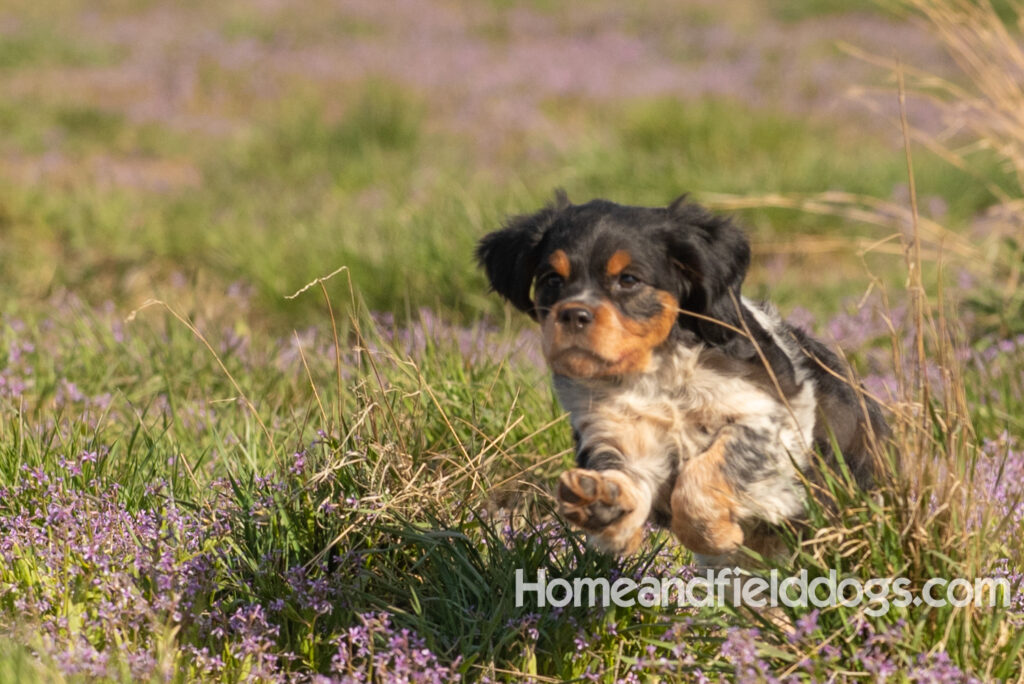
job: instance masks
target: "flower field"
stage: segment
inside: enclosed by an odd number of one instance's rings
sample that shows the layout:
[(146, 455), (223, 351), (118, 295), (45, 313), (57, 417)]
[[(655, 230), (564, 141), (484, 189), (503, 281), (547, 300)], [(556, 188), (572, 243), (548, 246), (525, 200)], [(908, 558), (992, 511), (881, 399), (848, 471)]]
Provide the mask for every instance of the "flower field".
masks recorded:
[[(1024, 18), (1007, 3), (917, 0), (851, 8), (840, 2), (555, 3), (544, 0), (246, 3), (12, 0), (0, 8), (0, 682), (872, 681), (901, 682), (1020, 681), (1023, 677), (1024, 300), (1022, 296), (1024, 172)], [(772, 299), (789, 320), (843, 351), (869, 392), (884, 401), (895, 434), (884, 457), (894, 476), (870, 498), (839, 476), (822, 484), (831, 505), (811, 505), (809, 530), (793, 531), (781, 571), (850, 577), (907, 577), (916, 590), (930, 577), (1006, 577), (1011, 588), (999, 606), (906, 606), (873, 615), (860, 606), (786, 607), (776, 614), (741, 608), (516, 605), (515, 572), (558, 578), (694, 577), (693, 557), (664, 531), (652, 529), (640, 553), (617, 559), (596, 551), (555, 513), (552, 484), (573, 459), (570, 426), (551, 389), (535, 328), (490, 294), (471, 257), (475, 241), (509, 214), (537, 209), (559, 186), (578, 202), (600, 196), (631, 204), (665, 204), (683, 192), (745, 225), (755, 253), (744, 294)]]

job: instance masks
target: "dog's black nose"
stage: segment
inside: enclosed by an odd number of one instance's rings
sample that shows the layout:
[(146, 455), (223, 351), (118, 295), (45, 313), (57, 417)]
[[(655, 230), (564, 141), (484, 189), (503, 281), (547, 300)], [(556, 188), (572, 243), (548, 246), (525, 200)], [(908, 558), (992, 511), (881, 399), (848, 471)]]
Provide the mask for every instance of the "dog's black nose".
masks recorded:
[(574, 327), (577, 329), (582, 329), (593, 322), (594, 316), (592, 312), (586, 308), (578, 306), (573, 306), (560, 310), (558, 317), (560, 323)]

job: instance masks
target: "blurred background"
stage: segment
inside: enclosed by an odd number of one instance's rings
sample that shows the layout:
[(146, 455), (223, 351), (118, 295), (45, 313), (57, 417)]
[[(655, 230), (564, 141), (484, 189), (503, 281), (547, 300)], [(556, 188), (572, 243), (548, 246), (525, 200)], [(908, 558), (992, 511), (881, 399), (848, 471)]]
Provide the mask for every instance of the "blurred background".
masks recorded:
[[(283, 296), (344, 265), (369, 308), (404, 316), (426, 306), (458, 321), (501, 310), (472, 263), (472, 244), (510, 213), (534, 210), (562, 186), (577, 203), (600, 195), (622, 203), (663, 204), (682, 193), (740, 218), (755, 245), (755, 264), (746, 291), (827, 316), (864, 293), (874, 277), (899, 283), (904, 251), (884, 219), (909, 209), (907, 172), (892, 69), (886, 59), (948, 77), (957, 69), (937, 39), (910, 10), (834, 0), (597, 1), (584, 3), (434, 0), (258, 0), (224, 3), (142, 0), (6, 0), (0, 10), (0, 282), (4, 306), (44, 301), (63, 291), (125, 313), (151, 295), (198, 307), (243, 291), (252, 301), (251, 323), (285, 329), (314, 322), (315, 299), (289, 301)], [(921, 145), (914, 153), (921, 215), (959, 233), (953, 238), (938, 228), (924, 237), (954, 256), (996, 197), (991, 188), (1011, 178), (994, 154), (975, 149), (970, 170)], [(940, 137), (949, 125), (934, 102), (911, 95), (907, 107), (913, 129)], [(863, 196), (890, 203), (864, 221)], [(844, 192), (838, 204), (815, 195)], [(348, 292), (339, 278), (331, 293)]]

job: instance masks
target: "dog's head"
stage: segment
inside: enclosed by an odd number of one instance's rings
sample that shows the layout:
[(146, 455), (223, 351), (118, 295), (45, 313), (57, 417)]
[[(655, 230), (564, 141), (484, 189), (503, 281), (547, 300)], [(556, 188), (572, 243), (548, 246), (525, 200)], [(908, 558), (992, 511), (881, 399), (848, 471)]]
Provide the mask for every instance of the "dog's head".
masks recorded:
[(476, 252), (494, 290), (542, 324), (544, 354), (555, 374), (578, 378), (599, 378), (641, 372), (648, 367), (656, 350), (682, 331), (690, 331), (700, 342), (734, 351), (743, 344), (738, 309), (741, 285), (750, 261), (750, 248), (742, 232), (727, 220), (681, 198), (664, 208), (630, 207), (599, 199), (575, 206), (560, 192), (553, 203), (533, 214), (511, 218), (504, 228), (482, 238)]

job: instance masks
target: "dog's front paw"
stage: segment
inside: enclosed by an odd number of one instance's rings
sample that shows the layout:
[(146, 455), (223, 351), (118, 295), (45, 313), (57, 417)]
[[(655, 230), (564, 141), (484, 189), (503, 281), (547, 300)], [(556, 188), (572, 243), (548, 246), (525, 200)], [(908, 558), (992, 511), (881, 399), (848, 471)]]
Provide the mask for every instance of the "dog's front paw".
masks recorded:
[(617, 521), (634, 508), (633, 502), (623, 495), (622, 487), (611, 479), (606, 479), (601, 472), (581, 469), (574, 469), (564, 473), (560, 476), (558, 495), (562, 515), (571, 522), (589, 531), (598, 531)]
[(636, 549), (640, 542), (643, 522), (647, 514), (639, 509), (639, 497), (634, 483), (623, 473), (616, 471), (596, 471), (576, 468), (563, 473), (559, 479), (558, 496), (561, 514), (569, 521), (587, 531), (593, 544), (605, 550), (618, 553), (629, 553)]

